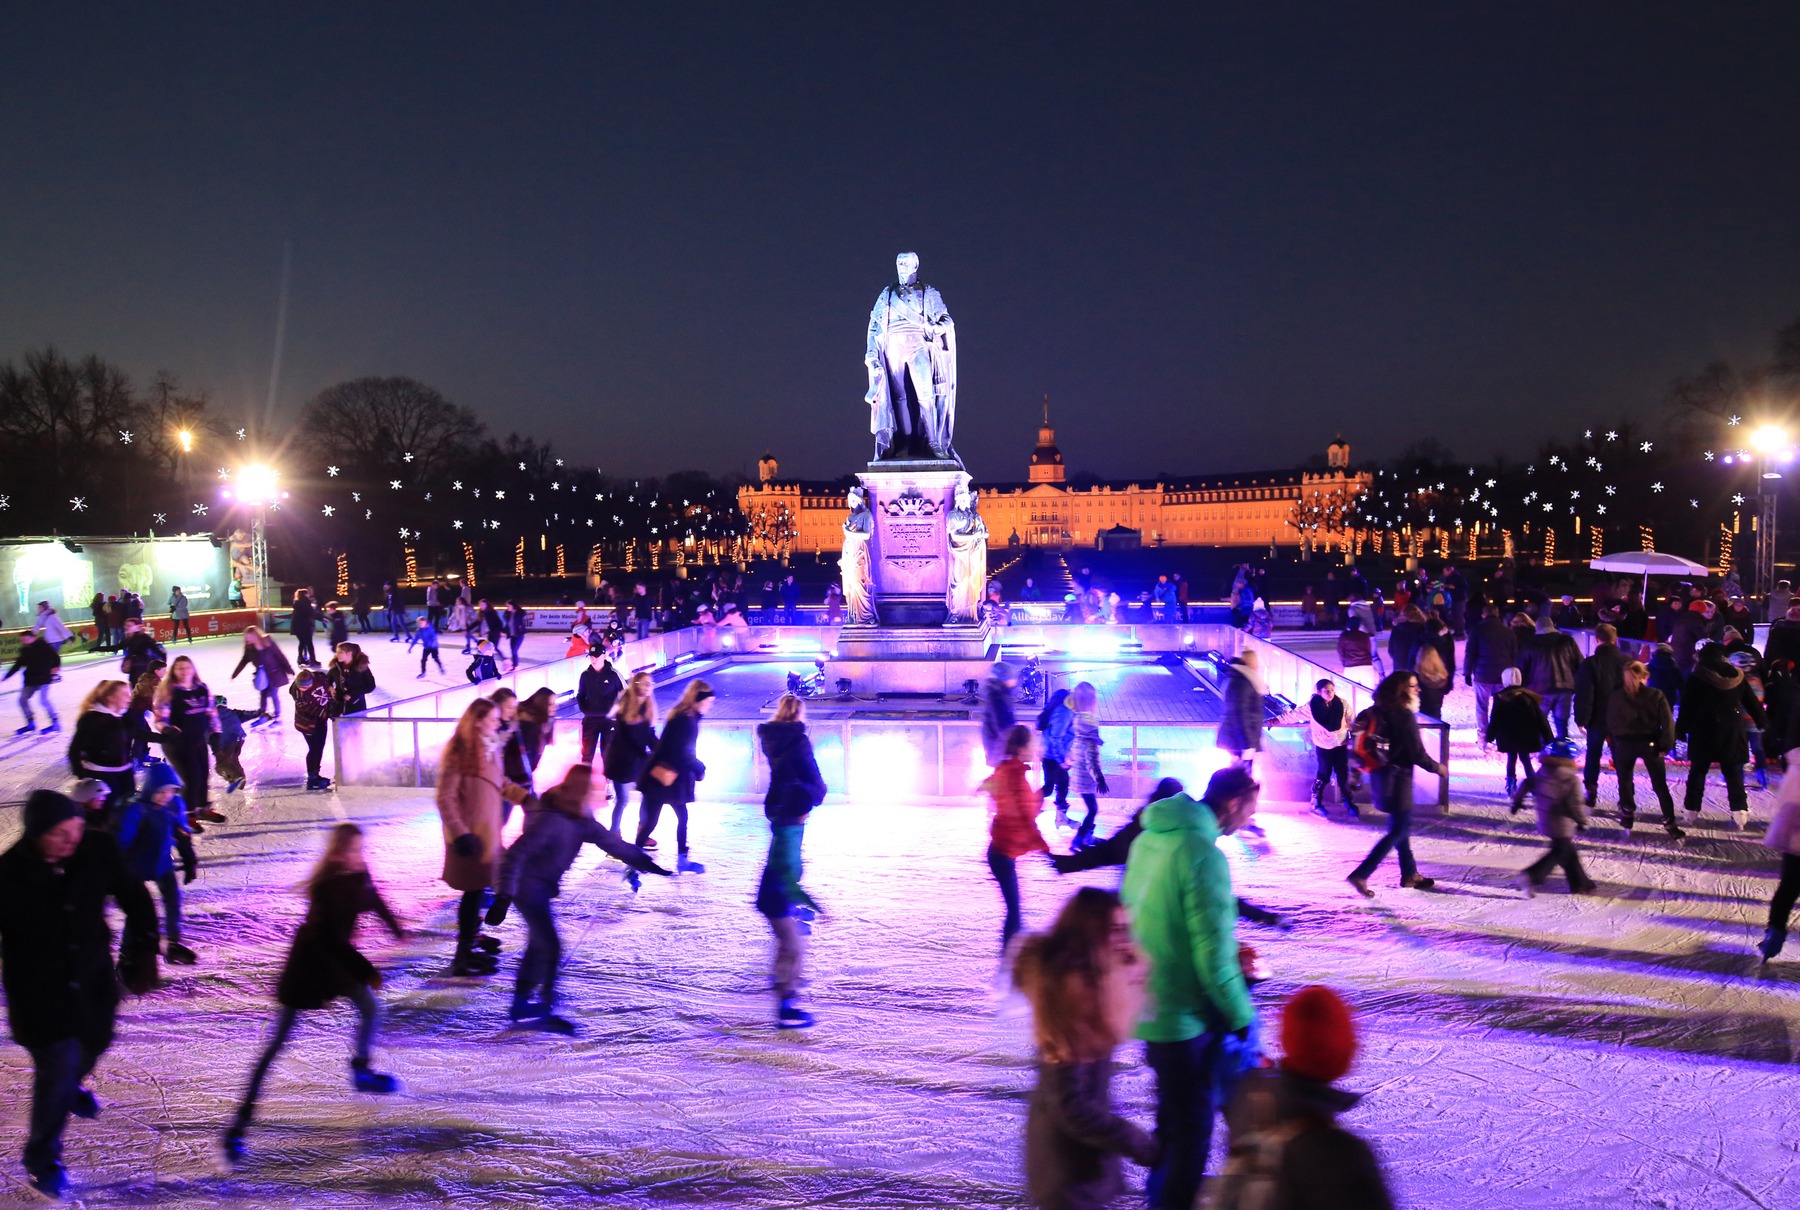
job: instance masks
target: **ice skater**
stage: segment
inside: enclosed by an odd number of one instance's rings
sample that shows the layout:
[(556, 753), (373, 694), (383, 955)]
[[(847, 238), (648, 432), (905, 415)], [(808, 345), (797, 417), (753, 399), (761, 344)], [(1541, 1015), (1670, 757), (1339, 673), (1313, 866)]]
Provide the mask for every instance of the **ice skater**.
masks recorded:
[(1079, 796), (1086, 808), (1085, 816), (1071, 842), (1072, 848), (1081, 848), (1093, 841), (1098, 812), (1097, 797), (1108, 789), (1100, 761), (1100, 749), (1103, 745), (1097, 708), (1097, 691), (1091, 683), (1083, 681), (1076, 685), (1070, 696), (1072, 715), (1071, 738), (1068, 753), (1067, 778), (1070, 790)]
[[(162, 934), (166, 939), (166, 958), (173, 965), (194, 965), (197, 953), (182, 943), (182, 885), (191, 884), (197, 874), (197, 858), (187, 826), (187, 808), (178, 793), (184, 784), (173, 763), (164, 761), (150, 767), (140, 793), (119, 812), (114, 829), (128, 868), (136, 879), (157, 885), (164, 909)], [(182, 869), (179, 881), (175, 872), (177, 855)]]
[(421, 620), (416, 631), (407, 638), (406, 647), (409, 654), (416, 642), (420, 649), (420, 669), (416, 679), (423, 679), (427, 674), (428, 662), (436, 661), (440, 676), (445, 673), (440, 654), (440, 640), (436, 626), (429, 617)]
[(1029, 785), (1025, 767), (1032, 754), (1034, 739), (1031, 728), (1016, 724), (1006, 735), (1001, 762), (979, 788), (990, 795), (994, 805), (987, 862), (1003, 898), (1005, 912), (1001, 933), (1002, 971), (1011, 942), (1022, 929), (1022, 913), (1016, 860), (1033, 851), (1049, 855), (1050, 849), (1037, 826), (1036, 817), (1043, 803), (1040, 795)]
[(776, 943), (772, 980), (777, 999), (776, 1027), (783, 1029), (809, 1028), (814, 1022), (813, 1014), (798, 1007), (797, 998), (809, 922), (820, 908), (801, 885), (803, 830), (812, 810), (822, 803), (827, 792), (804, 721), (803, 702), (792, 694), (783, 694), (771, 719), (757, 727), (758, 741), (770, 767), (769, 787), (765, 797), (765, 813), (772, 831), (769, 851), (754, 904), (769, 922)]
[(1418, 874), (1410, 843), (1412, 810), (1414, 802), (1413, 767), (1442, 776), (1441, 766), (1424, 751), (1417, 723), (1417, 682), (1412, 672), (1400, 671), (1385, 676), (1376, 689), (1373, 704), (1358, 717), (1358, 752), (1370, 781), (1375, 808), (1388, 814), (1388, 827), (1363, 862), (1346, 877), (1359, 896), (1374, 898), (1367, 881), (1391, 850), (1397, 854), (1403, 888), (1431, 890), (1436, 880)]
[(1329, 817), (1322, 795), (1334, 776), (1346, 811), (1353, 818), (1360, 818), (1360, 812), (1354, 801), (1349, 776), (1349, 716), (1346, 704), (1337, 694), (1335, 684), (1329, 677), (1318, 681), (1308, 704), (1309, 733), (1314, 747), (1316, 771), (1311, 804), (1312, 811), (1322, 817)]
[(525, 799), (526, 817), (524, 831), (503, 857), (499, 882), (502, 895), (486, 918), (496, 925), (510, 903), (526, 921), (529, 937), (519, 965), (508, 1016), (517, 1026), (568, 1036), (577, 1032), (576, 1025), (555, 1013), (557, 977), (563, 950), (551, 906), (559, 894), (561, 880), (584, 844), (592, 844), (638, 871), (666, 875), (670, 873), (637, 847), (624, 842), (594, 818), (591, 801), (595, 788), (591, 765), (575, 764), (561, 783), (540, 797)]
[(1038, 1073), (1026, 1124), (1025, 1163), (1028, 1195), (1034, 1205), (1049, 1207), (1103, 1207), (1124, 1194), (1121, 1155), (1149, 1168), (1159, 1159), (1160, 1145), (1149, 1132), (1116, 1112), (1111, 1093), (1115, 1051), (1131, 1034), (1145, 1004), (1148, 960), (1132, 939), (1130, 922), (1118, 893), (1088, 886), (1077, 891), (1064, 906), (1050, 932), (1025, 938), (1014, 971), (1014, 982), (1031, 1003)]
[(1057, 689), (1051, 695), (1036, 720), (1040, 741), (1042, 783), (1039, 791), (1046, 800), (1053, 797), (1057, 810), (1056, 823), (1059, 828), (1073, 827), (1068, 818), (1068, 795), (1070, 791), (1070, 780), (1067, 768), (1073, 741), (1074, 713), (1068, 702), (1071, 693), (1066, 689)]
[(1531, 756), (1539, 752), (1555, 737), (1540, 694), (1522, 686), (1522, 672), (1515, 667), (1501, 671), (1503, 690), (1492, 700), (1488, 734), (1495, 747), (1506, 756), (1506, 794), (1515, 797), (1519, 786), (1518, 767), (1522, 765), (1525, 776), (1530, 777), (1533, 771)]
[(1763, 843), (1781, 855), (1778, 882), (1770, 902), (1765, 935), (1757, 947), (1764, 963), (1772, 961), (1784, 948), (1793, 907), (1800, 894), (1800, 749), (1790, 749), (1788, 753), (1788, 771), (1777, 790), (1777, 804)]
[(705, 873), (705, 866), (689, 858), (688, 835), (688, 807), (696, 796), (695, 785), (705, 777), (706, 767), (696, 754), (700, 723), (717, 699), (710, 684), (698, 679), (691, 681), (668, 718), (658, 743), (637, 783), (642, 798), (636, 844), (647, 851), (657, 846), (652, 834), (665, 804), (673, 810), (677, 819), (678, 872)]
[(322, 776), (322, 762), (324, 750), (329, 738), (334, 702), (331, 688), (324, 674), (302, 667), (290, 688), (295, 703), (294, 725), (306, 744), (305, 764), (307, 777), (304, 787), (309, 791), (330, 789), (331, 781)]
[(1598, 885), (1584, 873), (1573, 839), (1588, 823), (1583, 780), (1576, 767), (1581, 748), (1571, 739), (1553, 740), (1542, 752), (1539, 770), (1527, 777), (1514, 796), (1514, 811), (1527, 794), (1535, 801), (1538, 831), (1552, 841), (1545, 854), (1519, 874), (1515, 883), (1527, 897), (1533, 897), (1554, 866), (1562, 866), (1572, 894), (1583, 895), (1592, 893)]
[[(62, 1162), (62, 1135), (70, 1113), (91, 1121), (103, 1107), (84, 1083), (112, 1042), (120, 984), (138, 996), (157, 986), (155, 910), (142, 882), (133, 877), (111, 835), (86, 828), (81, 808), (67, 796), (47, 789), (30, 793), (22, 810), (23, 835), (0, 856), (0, 970), (12, 1038), (31, 1055), (32, 1079), (24, 1163), (32, 1187), (50, 1199), (61, 1198), (69, 1184)], [(116, 971), (105, 901), (113, 898), (126, 916)]]
[(340, 823), (332, 830), (326, 849), (307, 884), (309, 904), (280, 975), (275, 994), (281, 1009), (222, 1144), (227, 1160), (236, 1163), (245, 1157), (245, 1136), (252, 1121), (260, 1091), (272, 1064), (289, 1040), (300, 1013), (321, 1008), (341, 995), (350, 998), (360, 1016), (351, 1062), (351, 1086), (355, 1091), (383, 1095), (398, 1090), (398, 1080), (371, 1067), (370, 1051), (379, 1015), (373, 991), (381, 987), (381, 972), (352, 944), (359, 919), (364, 912), (375, 912), (397, 940), (404, 936), (404, 930), (372, 881), (364, 859), (362, 829), (354, 823)]
[(476, 699), (464, 711), (440, 761), (435, 795), (446, 849), (442, 880), (461, 894), (457, 912), (457, 943), (450, 974), (457, 976), (487, 976), (496, 973), (499, 941), (479, 933), (488, 891), (498, 885), (503, 795), (510, 793), (515, 801), (524, 797), (520, 789), (505, 782), (494, 743), (500, 722), (498, 708), (490, 699)]

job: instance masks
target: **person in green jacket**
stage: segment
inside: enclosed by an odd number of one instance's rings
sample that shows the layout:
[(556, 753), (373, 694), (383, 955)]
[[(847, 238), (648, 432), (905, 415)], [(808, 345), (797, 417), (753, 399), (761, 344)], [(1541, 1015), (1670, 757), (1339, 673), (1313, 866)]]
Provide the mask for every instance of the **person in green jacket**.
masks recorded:
[(1237, 903), (1226, 858), (1217, 848), (1218, 837), (1236, 832), (1253, 817), (1261, 787), (1241, 765), (1215, 772), (1199, 802), (1183, 793), (1149, 804), (1142, 812), (1143, 832), (1132, 842), (1122, 894), (1131, 911), (1134, 936), (1150, 959), (1151, 1014), (1141, 1021), (1136, 1035), (1146, 1043), (1146, 1060), (1156, 1076), (1157, 1132), (1163, 1151), (1146, 1187), (1151, 1207), (1191, 1209), (1205, 1171), (1216, 1111), (1215, 1076), (1230, 1038), (1234, 1049), (1245, 1046), (1255, 1015), (1239, 961), (1236, 934)]

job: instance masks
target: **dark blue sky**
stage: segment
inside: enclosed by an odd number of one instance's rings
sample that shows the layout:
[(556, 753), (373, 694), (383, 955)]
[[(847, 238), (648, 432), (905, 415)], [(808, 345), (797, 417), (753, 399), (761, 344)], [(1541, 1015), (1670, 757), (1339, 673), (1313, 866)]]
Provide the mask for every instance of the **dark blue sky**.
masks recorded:
[(1320, 449), (1339, 428), (1369, 457), (1430, 434), (1475, 457), (1658, 405), (1669, 379), (1717, 356), (1760, 357), (1773, 329), (1800, 313), (1800, 6), (1789, 4), (887, 6), (879, 19), (839, 6), (416, 5), (15, 5), (0, 28), (9, 47), (0, 105), (0, 358), (48, 341), (71, 353), (97, 351), (143, 376), (165, 366), (236, 411), (266, 391), (283, 241), (295, 248), (282, 404), (291, 410), (332, 381), (367, 374), (412, 374), (507, 429), (552, 439), (564, 455), (622, 472), (749, 469), (767, 446), (790, 473), (832, 478), (869, 457), (861, 350), (867, 311), (901, 248), (915, 248), (957, 319), (962, 361), (957, 447), (978, 477), (1021, 477), (1045, 391), (1071, 468), (1115, 476), (1286, 465)]

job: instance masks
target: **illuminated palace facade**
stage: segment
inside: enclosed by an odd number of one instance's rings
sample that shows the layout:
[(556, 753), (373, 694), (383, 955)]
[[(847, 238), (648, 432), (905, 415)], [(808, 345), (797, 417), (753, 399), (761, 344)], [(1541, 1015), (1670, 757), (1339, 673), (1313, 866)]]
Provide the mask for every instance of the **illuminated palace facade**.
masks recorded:
[[(1047, 411), (1023, 482), (977, 484), (980, 512), (988, 527), (990, 546), (1091, 547), (1119, 543), (1260, 547), (1331, 543), (1334, 517), (1370, 484), (1370, 474), (1350, 467), (1350, 447), (1340, 436), (1328, 447), (1325, 468), (1222, 474), (1167, 481), (1108, 481), (1070, 487)], [(777, 460), (766, 454), (759, 464), (759, 483), (741, 486), (737, 499), (754, 546), (766, 551), (829, 552), (840, 549), (849, 479), (830, 482), (779, 479)]]

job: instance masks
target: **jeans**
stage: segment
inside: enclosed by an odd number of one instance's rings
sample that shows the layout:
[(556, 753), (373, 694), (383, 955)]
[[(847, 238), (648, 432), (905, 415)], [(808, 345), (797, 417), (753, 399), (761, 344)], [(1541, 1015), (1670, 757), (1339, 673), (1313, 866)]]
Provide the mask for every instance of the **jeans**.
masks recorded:
[(229, 782), (246, 780), (246, 775), (241, 762), (243, 744), (242, 740), (230, 743), (221, 743), (215, 754), (215, 767), (221, 776)]
[(987, 855), (988, 865), (999, 887), (1005, 906), (1005, 913), (1001, 937), (1001, 951), (1003, 956), (1013, 937), (1022, 929), (1022, 914), (1018, 879), (1015, 859), (1006, 856), (990, 845)]
[(358, 633), (363, 634), (373, 633), (373, 629), (369, 610), (365, 608), (356, 610), (354, 614), (359, 628)]
[(388, 619), (391, 633), (394, 641), (411, 635), (410, 619), (404, 609), (388, 609)]
[(561, 957), (561, 945), (551, 908), (551, 901), (547, 896), (526, 892), (514, 901), (514, 907), (528, 927), (528, 941), (520, 960), (514, 988), (514, 1005), (536, 1003), (547, 1013), (554, 1007), (556, 979)]
[(1080, 797), (1086, 808), (1085, 816), (1078, 829), (1077, 835), (1092, 835), (1097, 817), (1097, 796), (1092, 793), (1082, 793)]
[(184, 732), (177, 742), (173, 736), (163, 744), (165, 757), (180, 775), (183, 783), (182, 794), (188, 809), (190, 819), (204, 815), (210, 808), (211, 752), (206, 734)]
[(437, 647), (421, 648), (420, 661), (420, 676), (426, 674), (428, 661), (436, 661), (440, 675), (444, 674), (445, 670)]
[[(1734, 812), (1748, 812), (1743, 763), (1735, 761), (1725, 760), (1717, 762), (1726, 785), (1729, 809)], [(1697, 813), (1701, 811), (1706, 777), (1714, 761), (1698, 759), (1690, 750), (1690, 766), (1684, 793), (1684, 806), (1688, 811)]]
[(60, 721), (51, 701), (50, 693), (51, 685), (27, 685), (22, 688), (19, 701), (27, 726), (36, 726), (31, 707), (33, 697), (37, 698), (48, 717), (50, 726), (54, 728), (60, 728)]
[(172, 619), (171, 628), (171, 642), (176, 641), (178, 632), (185, 631), (188, 643), (193, 643), (193, 635), (190, 618), (185, 616)]
[(279, 691), (271, 687), (259, 690), (259, 713), (278, 721), (281, 716)]
[(1045, 756), (1042, 760), (1042, 783), (1040, 798), (1049, 799), (1053, 796), (1056, 806), (1061, 810), (1067, 810), (1070, 784), (1068, 771), (1062, 763)]
[(1676, 821), (1674, 804), (1667, 780), (1665, 759), (1663, 754), (1650, 744), (1612, 737), (1610, 742), (1617, 780), (1621, 819), (1628, 824), (1634, 819), (1636, 806), (1634, 776), (1634, 765), (1641, 759), (1663, 813), (1665, 825), (1674, 825)]
[(1218, 1035), (1203, 1035), (1183, 1041), (1145, 1043), (1146, 1062), (1154, 1073), (1157, 1093), (1156, 1134), (1162, 1146), (1162, 1158), (1150, 1172), (1146, 1185), (1148, 1204), (1158, 1210), (1192, 1210), (1202, 1180), (1209, 1155), (1217, 1107), (1214, 1102), (1214, 1071), (1219, 1059), (1220, 1045)]
[(1591, 801), (1597, 793), (1603, 757), (1608, 737), (1603, 727), (1587, 728), (1584, 776), (1584, 781), (1588, 797)]
[(636, 636), (638, 640), (645, 640), (649, 637), (651, 628), (651, 620), (649, 616), (640, 613), (636, 620)]
[[(1375, 844), (1365, 859), (1350, 876), (1359, 880), (1367, 880), (1391, 850), (1397, 853), (1402, 882), (1410, 881), (1417, 875), (1416, 865), (1410, 844), (1411, 806), (1384, 801), (1386, 796), (1377, 791), (1376, 805), (1389, 810), (1388, 829)], [(1410, 777), (1410, 768), (1404, 772)]]
[(1316, 766), (1316, 777), (1313, 790), (1314, 801), (1321, 802), (1325, 789), (1335, 776), (1341, 800), (1347, 807), (1353, 803), (1349, 778), (1349, 750), (1345, 744), (1334, 748), (1315, 748)]
[[(280, 1010), (270, 1037), (252, 1072), (251, 1078), (233, 1121), (232, 1132), (241, 1134), (250, 1126), (261, 1089), (271, 1065), (288, 1041), (296, 1024), (300, 1010), (284, 1005)], [(347, 994), (358, 1011), (359, 1023), (355, 1037), (353, 1061), (357, 1066), (366, 1066), (369, 1060), (371, 1043), (378, 1021), (378, 1005), (368, 985), (356, 984)]]
[(1568, 731), (1574, 696), (1573, 691), (1548, 691), (1543, 694), (1543, 707), (1546, 715), (1552, 722), (1556, 739), (1567, 739)]
[(1782, 853), (1779, 882), (1770, 903), (1768, 922), (1769, 931), (1786, 933), (1792, 909), (1800, 893), (1800, 855)]
[(314, 647), (314, 631), (309, 630), (294, 633), (297, 645), (296, 663), (303, 666), (317, 663)]
[(28, 1134), (23, 1154), (25, 1167), (34, 1174), (61, 1162), (62, 1154), (62, 1133), (73, 1104), (75, 1094), (95, 1067), (101, 1052), (90, 1048), (74, 1037), (29, 1048), (34, 1068)]
[(785, 999), (795, 994), (804, 960), (804, 935), (801, 930), (801, 922), (795, 915), (769, 919), (776, 943), (772, 974), (772, 982), (778, 997)]
[(1483, 744), (1489, 743), (1488, 733), (1491, 705), (1492, 701), (1503, 689), (1504, 685), (1475, 682), (1474, 687), (1477, 725), (1480, 739)]
[[(658, 823), (663, 803), (642, 802), (640, 806), (638, 831), (636, 844), (641, 848), (650, 837)], [(667, 804), (677, 817), (677, 845), (679, 854), (688, 853), (687, 833), (688, 825), (688, 804), (678, 802)]]
[(1531, 777), (1534, 771), (1529, 753), (1507, 753), (1506, 774), (1509, 781), (1515, 778), (1517, 766), (1522, 765), (1526, 777)]
[(323, 753), (329, 738), (329, 724), (322, 721), (313, 730), (302, 733), (306, 744), (306, 756), (305, 760), (308, 779), (320, 779)]
[(181, 902), (181, 884), (179, 875), (172, 873), (155, 879), (164, 909), (164, 916), (162, 932), (167, 942), (173, 945), (181, 945), (182, 931)]
[(603, 715), (584, 715), (582, 719), (580, 747), (581, 763), (591, 764), (597, 751), (603, 752), (612, 730), (612, 720)]
[(524, 639), (523, 635), (509, 636), (508, 641), (511, 665), (516, 668), (519, 662), (519, 651)]
[(622, 781), (616, 781), (612, 783), (614, 790), (614, 795), (611, 822), (611, 829), (615, 835), (622, 835), (621, 830), (623, 815), (633, 783)]
[(1549, 850), (1523, 871), (1533, 886), (1541, 885), (1555, 866), (1560, 865), (1564, 871), (1572, 891), (1590, 889), (1594, 884), (1583, 869), (1572, 838), (1552, 838)]

